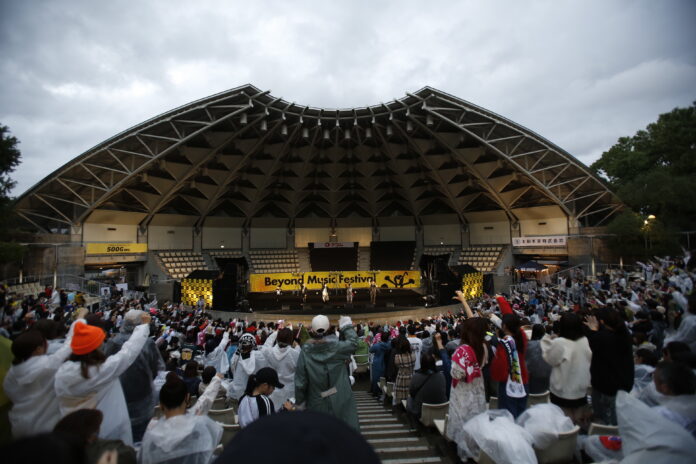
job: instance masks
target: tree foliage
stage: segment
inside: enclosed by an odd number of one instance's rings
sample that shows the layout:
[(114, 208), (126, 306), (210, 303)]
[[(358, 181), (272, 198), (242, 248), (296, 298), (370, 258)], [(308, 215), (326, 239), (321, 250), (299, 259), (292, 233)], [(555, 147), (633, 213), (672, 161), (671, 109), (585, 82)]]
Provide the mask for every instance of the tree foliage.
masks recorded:
[(16, 243), (17, 234), (16, 223), (16, 218), (12, 206), (12, 200), (9, 196), (10, 190), (14, 187), (15, 183), (10, 177), (10, 175), (20, 163), (21, 154), (18, 148), (19, 142), (15, 137), (10, 135), (9, 127), (0, 124), (0, 216), (3, 220), (0, 220), (0, 263), (16, 262), (20, 259), (23, 253), (23, 247)]
[(681, 250), (674, 233), (667, 229), (659, 218), (648, 219), (633, 211), (627, 210), (616, 217), (607, 227), (607, 231), (610, 235), (609, 244), (614, 254), (626, 258), (632, 257), (646, 259), (657, 256), (673, 255)]
[(688, 107), (675, 109), (659, 116), (658, 120), (630, 137), (623, 137), (590, 166), (593, 170), (606, 178), (619, 196), (630, 207), (644, 217), (654, 214), (667, 230), (696, 230), (696, 224), (696, 102)]

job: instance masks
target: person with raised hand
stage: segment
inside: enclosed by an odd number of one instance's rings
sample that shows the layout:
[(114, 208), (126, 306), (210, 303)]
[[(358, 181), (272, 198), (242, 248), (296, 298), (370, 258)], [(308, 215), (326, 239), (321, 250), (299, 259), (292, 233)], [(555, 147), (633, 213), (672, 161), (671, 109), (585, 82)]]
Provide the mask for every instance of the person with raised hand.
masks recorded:
[(133, 439), (126, 401), (119, 378), (139, 356), (148, 338), (151, 315), (142, 313), (140, 324), (135, 327), (131, 336), (115, 354), (107, 358), (101, 350), (106, 334), (101, 328), (78, 321), (74, 327), (74, 333), (69, 346), (72, 351), (69, 359), (57, 371), (54, 386), (62, 416), (74, 411), (83, 408), (97, 408), (104, 414), (104, 421), (100, 430), (100, 437), (107, 439), (119, 439), (129, 446), (133, 446)]
[(71, 356), (71, 343), (76, 323), (83, 324), (87, 309), (79, 308), (76, 314), (76, 320), (71, 327), (64, 344), (52, 354), (47, 354), (47, 342), (39, 330), (29, 330), (19, 335), (14, 341), (11, 348), (14, 358), (12, 367), (8, 371), (3, 384), (4, 390), (13, 405), (9, 413), (13, 437), (17, 438), (51, 431), (60, 419), (61, 415), (53, 385), (53, 380), (59, 368)]
[(331, 325), (327, 316), (318, 315), (313, 318), (310, 331), (311, 339), (304, 344), (298, 360), (295, 376), (295, 388), (297, 404), (311, 410), (328, 413), (342, 419), (350, 426), (357, 430), (359, 429), (357, 411), (348, 373), (347, 364), (357, 348), (358, 339), (350, 316), (340, 316), (338, 325), (342, 340), (327, 340), (334, 333), (330, 332)]

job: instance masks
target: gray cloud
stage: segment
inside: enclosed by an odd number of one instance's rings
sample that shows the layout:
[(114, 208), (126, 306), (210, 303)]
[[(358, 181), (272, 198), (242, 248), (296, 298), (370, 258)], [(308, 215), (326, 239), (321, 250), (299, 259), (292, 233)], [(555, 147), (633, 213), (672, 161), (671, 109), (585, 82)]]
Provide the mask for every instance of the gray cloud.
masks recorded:
[(4, 81), (0, 89), (0, 118), (22, 142), (23, 162), (15, 174), (17, 195), (74, 157), (112, 135), (157, 114), (199, 98), (249, 82), (287, 100), (319, 107), (347, 107), (377, 104), (429, 84), (524, 124), (589, 164), (621, 136), (630, 135), (673, 107), (689, 105), (696, 97), (695, 3), (690, 1), (480, 2), (316, 2), (203, 2), (199, 5), (170, 1), (132, 2), (50, 1), (15, 2), (0, 0), (0, 71)]

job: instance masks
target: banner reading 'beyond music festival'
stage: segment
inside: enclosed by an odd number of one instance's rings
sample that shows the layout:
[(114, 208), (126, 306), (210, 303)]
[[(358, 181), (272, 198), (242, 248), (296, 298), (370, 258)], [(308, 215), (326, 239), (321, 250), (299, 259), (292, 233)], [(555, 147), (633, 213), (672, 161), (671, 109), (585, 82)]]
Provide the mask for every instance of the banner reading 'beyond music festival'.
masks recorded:
[(256, 274), (250, 274), (250, 292), (268, 292), (273, 291), (280, 285), (283, 291), (299, 290), (303, 283), (310, 289), (319, 290), (325, 282), (329, 288), (334, 289), (344, 288), (350, 283), (355, 289), (362, 288), (369, 288), (371, 279), (375, 279), (377, 287), (395, 289), (411, 289), (420, 287), (420, 273), (416, 271), (339, 271), (333, 272), (278, 273)]

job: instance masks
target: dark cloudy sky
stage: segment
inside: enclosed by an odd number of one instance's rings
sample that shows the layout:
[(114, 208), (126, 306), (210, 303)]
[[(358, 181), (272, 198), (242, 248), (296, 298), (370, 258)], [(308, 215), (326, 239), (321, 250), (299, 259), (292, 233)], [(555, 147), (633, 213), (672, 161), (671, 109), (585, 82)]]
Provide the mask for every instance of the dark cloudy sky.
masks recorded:
[(696, 1), (649, 0), (431, 1), (147, 1), (76, 1), (0, 0), (0, 120), (20, 139), (24, 162), (14, 175), (18, 183), (13, 193), (18, 195), (74, 157), (111, 136), (157, 114), (202, 97), (248, 83), (291, 101), (317, 107), (347, 107), (377, 104), (429, 85), (501, 114), (541, 134), (589, 164), (621, 136), (634, 134), (664, 112), (696, 101)]

